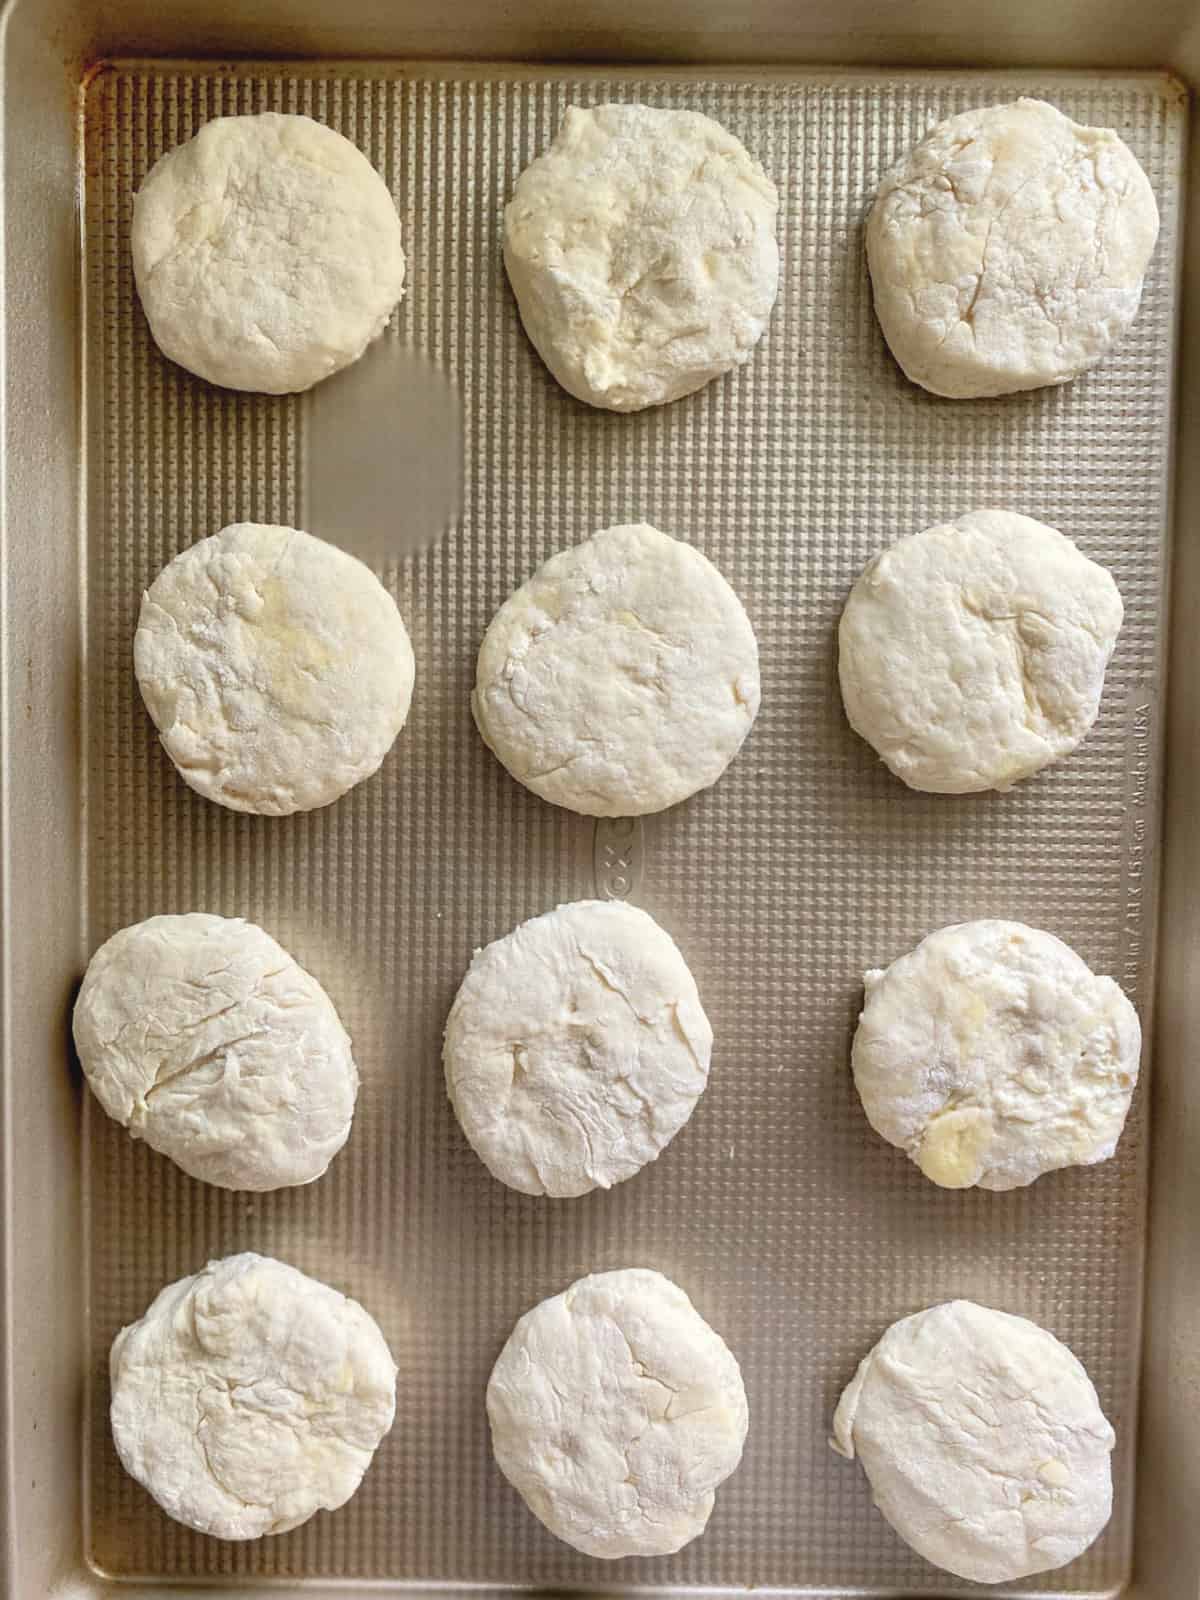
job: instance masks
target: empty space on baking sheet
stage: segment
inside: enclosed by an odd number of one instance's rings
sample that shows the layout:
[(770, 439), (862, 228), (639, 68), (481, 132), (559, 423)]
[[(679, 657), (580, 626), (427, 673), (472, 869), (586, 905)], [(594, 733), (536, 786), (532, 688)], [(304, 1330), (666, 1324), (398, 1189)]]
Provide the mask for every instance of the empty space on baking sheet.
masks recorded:
[[(325, 1578), (553, 1585), (741, 1586), (951, 1594), (963, 1587), (911, 1555), (872, 1508), (863, 1474), (827, 1450), (831, 1408), (859, 1358), (893, 1318), (960, 1294), (1043, 1322), (1084, 1359), (1118, 1432), (1113, 1524), (1084, 1558), (1016, 1592), (1078, 1595), (1115, 1589), (1128, 1569), (1146, 1156), (1143, 1093), (1114, 1160), (1006, 1194), (940, 1191), (870, 1132), (854, 1095), (847, 1056), (865, 966), (888, 961), (938, 924), (981, 915), (1013, 916), (1055, 931), (1146, 1006), (1150, 981), (1158, 685), (1183, 100), (1167, 78), (1052, 75), (703, 75), (433, 68), (203, 67), (138, 63), (105, 69), (88, 86), (84, 158), (86, 311), (89, 946), (152, 912), (207, 910), (259, 920), (328, 987), (352, 1035), (364, 1081), (352, 1137), (325, 1177), (307, 1189), (244, 1196), (196, 1184), (86, 1105), (90, 1376), (86, 1433), (87, 1545), (95, 1567), (118, 1576)], [(242, 817), (201, 801), (173, 773), (136, 695), (130, 648), (141, 591), (176, 550), (236, 519), (304, 522), (304, 402), (211, 389), (156, 354), (136, 300), (128, 249), (131, 197), (154, 158), (215, 115), (268, 109), (308, 112), (353, 138), (389, 180), (404, 222), (409, 285), (392, 331), (452, 374), (464, 403), (466, 464), (462, 518), (436, 546), (382, 571), (412, 632), (418, 675), (412, 717), (380, 774), (328, 809), (284, 819)], [(696, 542), (732, 581), (755, 622), (762, 654), (763, 712), (741, 755), (715, 789), (633, 828), (620, 881), (679, 939), (716, 1033), (711, 1083), (692, 1121), (658, 1162), (613, 1191), (561, 1203), (524, 1197), (493, 1182), (458, 1132), (438, 1059), (443, 1018), (473, 949), (524, 917), (593, 892), (606, 858), (590, 821), (547, 806), (510, 780), (474, 733), (468, 702), (478, 641), (496, 605), (543, 557), (607, 524), (643, 518)], [(1138, 320), (1115, 354), (1074, 385), (995, 401), (942, 402), (903, 381), (874, 324), (862, 251), (862, 219), (881, 173), (935, 119), (1027, 92), (1122, 134), (1150, 174), (1164, 224)], [(678, 404), (628, 417), (587, 410), (555, 386), (523, 336), (500, 261), (501, 209), (521, 166), (548, 143), (567, 105), (612, 98), (695, 107), (740, 136), (781, 189), (782, 293), (750, 364)], [(1096, 730), (1078, 753), (1007, 795), (943, 797), (908, 793), (846, 727), (835, 682), (835, 622), (851, 580), (880, 545), (945, 515), (983, 505), (1017, 508), (1061, 528), (1115, 573), (1127, 610)], [(396, 1424), (351, 1503), (281, 1538), (222, 1545), (172, 1523), (120, 1469), (107, 1431), (107, 1346), (165, 1282), (247, 1247), (277, 1255), (357, 1296), (380, 1321), (400, 1367)], [(491, 1463), (482, 1394), (490, 1366), (518, 1313), (587, 1270), (638, 1264), (668, 1272), (727, 1339), (743, 1366), (752, 1414), (747, 1450), (703, 1537), (672, 1558), (599, 1564), (555, 1541), (524, 1508)]]

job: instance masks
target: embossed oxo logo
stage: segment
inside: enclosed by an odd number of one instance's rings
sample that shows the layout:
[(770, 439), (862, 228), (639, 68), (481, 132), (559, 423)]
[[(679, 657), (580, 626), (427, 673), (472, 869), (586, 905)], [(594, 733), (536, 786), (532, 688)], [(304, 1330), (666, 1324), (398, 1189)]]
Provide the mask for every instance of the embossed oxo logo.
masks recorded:
[(644, 833), (641, 819), (637, 817), (597, 818), (594, 839), (593, 857), (596, 894), (602, 898), (625, 900), (637, 890), (641, 879), (644, 856)]

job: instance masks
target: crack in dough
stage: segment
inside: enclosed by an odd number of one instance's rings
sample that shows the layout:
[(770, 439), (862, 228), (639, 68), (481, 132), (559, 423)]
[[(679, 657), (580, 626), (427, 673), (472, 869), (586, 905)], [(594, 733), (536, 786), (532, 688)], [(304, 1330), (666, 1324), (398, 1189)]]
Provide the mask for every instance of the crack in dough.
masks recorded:
[(1116, 1438), (1086, 1372), (1072, 1352), (1049, 1332), (1023, 1318), (961, 1300), (929, 1308), (892, 1325), (860, 1365), (836, 1408), (831, 1444), (842, 1456), (861, 1459), (876, 1505), (897, 1534), (929, 1562), (968, 1581), (997, 1584), (1065, 1566), (1097, 1539), (1112, 1514), (1111, 1453)]
[(525, 330), (545, 364), (568, 393), (594, 406), (627, 412), (679, 399), (749, 359), (764, 330), (778, 291), (779, 255), (775, 232), (778, 198), (775, 186), (734, 135), (700, 112), (608, 103), (593, 108), (570, 107), (550, 148), (521, 172), (504, 216), (504, 259)]
[(499, 609), (488, 628), (479, 653), (472, 707), (481, 736), (514, 778), (548, 801), (593, 817), (641, 815), (664, 809), (715, 783), (740, 749), (759, 711), (760, 689), (757, 642), (745, 610), (730, 585), (700, 551), (645, 524), (613, 526), (550, 558)]
[(866, 245), (876, 311), (890, 350), (909, 379), (938, 395), (955, 398), (995, 396), (1070, 381), (1102, 359), (1135, 318), (1160, 221), (1153, 192), (1136, 158), (1113, 131), (1076, 125), (1046, 102), (1023, 98), (1013, 104), (964, 112), (937, 125), (884, 178), (867, 222)]
[(569, 1197), (624, 1181), (656, 1158), (687, 1121), (707, 1083), (713, 1035), (691, 974), (670, 936), (645, 911), (619, 901), (582, 901), (532, 919), (476, 953), (448, 1016), (443, 1055), (448, 1093), (468, 1141), (495, 1178), (525, 1193)]
[(673, 1553), (700, 1535), (708, 1524), (717, 1489), (739, 1464), (748, 1426), (748, 1408), (738, 1363), (721, 1338), (699, 1315), (684, 1292), (657, 1271), (626, 1269), (587, 1276), (522, 1315), (494, 1366), (486, 1395), (496, 1462), (534, 1514), (557, 1537), (586, 1554), (605, 1559)]
[(886, 969), (867, 972), (865, 1002), (853, 1043), (853, 1072), (866, 1115), (873, 1129), (908, 1155), (932, 1181), (944, 1187), (1008, 1190), (1066, 1166), (1095, 1164), (1112, 1156), (1123, 1129), (1139, 1070), (1141, 1031), (1135, 1008), (1113, 979), (1095, 975), (1077, 954), (1053, 935), (1011, 921), (981, 920), (940, 928)]
[(359, 1081), (349, 1038), (326, 991), (261, 928), (239, 919), (194, 913), (153, 917), (120, 930), (95, 953), (87, 969), (74, 1010), (74, 1040), (88, 1083), (108, 1115), (195, 1178), (227, 1188), (256, 1191), (307, 1184), (321, 1176), (349, 1136)]
[(947, 794), (1006, 789), (1071, 752), (1083, 741), (1098, 716), (1106, 671), (1123, 618), (1122, 600), (1111, 575), (1056, 530), (1016, 513), (990, 510), (969, 513), (897, 541), (869, 564), (851, 589), (839, 626), (839, 680), (848, 720), (898, 777), (915, 789)]
[(156, 343), (171, 360), (213, 383), (234, 389), (276, 394), (303, 390), (355, 361), (383, 330), (403, 292), (405, 269), (400, 222), (386, 184), (357, 148), (335, 131), (302, 115), (268, 113), (215, 119), (157, 161), (135, 197), (131, 241), (136, 284)]
[(186, 548), (164, 568), (144, 596), (133, 649), (140, 691), (165, 749), (189, 788), (233, 810), (282, 816), (328, 804), (377, 771), (407, 719), (416, 674), (411, 643), (395, 602), (367, 566), (335, 546), (289, 527), (237, 523)]
[(360, 1305), (284, 1263), (250, 1252), (225, 1258), (164, 1288), (139, 1321), (121, 1329), (110, 1350), (111, 1426), (122, 1465), (175, 1520), (219, 1539), (240, 1540), (287, 1532), (321, 1509), (334, 1510), (352, 1496), (394, 1416), (396, 1368), (379, 1327)]

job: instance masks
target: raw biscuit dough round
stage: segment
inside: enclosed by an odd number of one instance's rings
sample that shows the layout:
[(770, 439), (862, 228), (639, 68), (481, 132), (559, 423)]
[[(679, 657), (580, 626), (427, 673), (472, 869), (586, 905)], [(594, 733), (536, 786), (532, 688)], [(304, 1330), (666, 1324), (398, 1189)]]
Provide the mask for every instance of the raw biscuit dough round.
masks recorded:
[(1105, 674), (1124, 615), (1113, 577), (1055, 529), (1015, 513), (986, 509), (903, 538), (875, 558), (854, 583), (839, 626), (839, 677), (848, 720), (898, 777), (915, 789), (947, 794), (1006, 788), (1077, 748), (1098, 715)]
[(624, 902), (592, 900), (567, 904), (531, 920), (477, 952), (452, 1006), (445, 1030), (444, 1061), (449, 1096), (468, 1140), (495, 1178), (525, 1193), (569, 1198), (628, 1179), (658, 1156), (689, 1118), (707, 1082), (713, 1036), (692, 976), (674, 941), (647, 913)]
[(1158, 230), (1158, 212), (1149, 181), (1131, 151), (1113, 131), (1077, 125), (1046, 102), (1023, 98), (1012, 104), (964, 112), (936, 125), (884, 178), (867, 222), (866, 245), (876, 311), (890, 350), (909, 379), (936, 394), (953, 398), (997, 396), (1072, 380), (1101, 360), (1128, 328), (1136, 314)]
[(112, 1433), (123, 1466), (176, 1521), (220, 1539), (242, 1540), (286, 1532), (321, 1510), (335, 1510), (353, 1495), (394, 1417), (396, 1367), (379, 1327), (360, 1304), (278, 1260), (245, 1252), (225, 1258), (162, 1289), (140, 1320), (119, 1332), (110, 1354)]
[(885, 969), (866, 973), (866, 998), (851, 1052), (855, 1082), (869, 1123), (884, 1139), (905, 1151), (931, 1181), (948, 1188), (1012, 1189), (1065, 1166), (1094, 1164), (1113, 1155), (1125, 1122), (1139, 1069), (1141, 1034), (1136, 1009), (1113, 979), (1096, 975), (1072, 949), (1051, 934), (1008, 920), (980, 920), (941, 928)]
[(235, 389), (275, 394), (301, 391), (354, 362), (383, 330), (403, 292), (405, 265), (400, 222), (386, 184), (358, 148), (333, 130), (303, 115), (267, 113), (214, 119), (155, 163), (134, 200), (131, 241), (136, 284), (155, 340), (167, 357), (212, 383)]
[(759, 711), (760, 689), (757, 643), (749, 619), (731, 586), (700, 551), (645, 524), (613, 526), (547, 560), (498, 610), (480, 649), (472, 706), (481, 736), (512, 775), (544, 799), (593, 817), (639, 815), (666, 809), (716, 782), (738, 751)]
[(738, 1362), (718, 1334), (701, 1317), (683, 1291), (657, 1271), (626, 1269), (587, 1276), (521, 1316), (497, 1361), (488, 1384), (487, 1405), (494, 1451), (500, 1469), (549, 1531), (586, 1555), (605, 1559), (672, 1554), (705, 1531), (719, 1486), (739, 1464), (748, 1426), (748, 1409)]
[(504, 217), (504, 259), (526, 332), (551, 373), (570, 394), (592, 405), (626, 413), (679, 399), (748, 359), (764, 330), (778, 290), (779, 256), (775, 233), (778, 199), (775, 186), (738, 140), (718, 123), (698, 112), (621, 104), (569, 108), (552, 146), (522, 171)]
[(74, 1008), (75, 1045), (90, 1086), (107, 1114), (197, 1179), (231, 1189), (261, 1191), (306, 1184), (320, 1177), (349, 1135), (359, 1082), (349, 1038), (324, 988), (262, 929), (244, 920), (194, 913), (156, 916), (120, 930), (94, 953)]
[(842, 1454), (862, 1461), (877, 1506), (896, 1533), (929, 1562), (961, 1578), (982, 1584), (1010, 1581), (1067, 1565), (1091, 1545), (1110, 1519), (1112, 1500), (1110, 1456), (1115, 1440), (1093, 1386), (1079, 1359), (1052, 1334), (1026, 1319), (960, 1299), (933, 1307), (893, 1323), (863, 1362), (837, 1405), (831, 1444)]
[(144, 596), (133, 651), (140, 690), (167, 752), (190, 788), (234, 810), (277, 816), (327, 805), (377, 771), (408, 717), (415, 672), (411, 643), (395, 602), (366, 565), (335, 546), (287, 526), (237, 523), (185, 549), (166, 566)]

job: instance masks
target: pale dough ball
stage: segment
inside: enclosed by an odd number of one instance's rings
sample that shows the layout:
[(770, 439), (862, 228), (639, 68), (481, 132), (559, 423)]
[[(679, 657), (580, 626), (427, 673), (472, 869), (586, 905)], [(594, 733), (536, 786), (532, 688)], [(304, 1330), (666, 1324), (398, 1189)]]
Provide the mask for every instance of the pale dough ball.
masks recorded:
[(121, 1330), (110, 1355), (112, 1434), (123, 1466), (175, 1520), (219, 1539), (242, 1540), (286, 1532), (321, 1510), (337, 1509), (353, 1495), (394, 1417), (396, 1367), (377, 1323), (358, 1303), (280, 1261), (247, 1252), (225, 1258), (163, 1289), (140, 1320)]
[(525, 1193), (568, 1198), (621, 1182), (655, 1159), (687, 1121), (707, 1083), (713, 1036), (692, 976), (674, 941), (647, 913), (622, 901), (591, 901), (568, 904), (531, 920), (477, 952), (453, 1004), (445, 1029), (444, 1064), (449, 1095), (466, 1137), (495, 1178)]
[(526, 332), (555, 378), (570, 394), (592, 405), (625, 412), (669, 402), (692, 392), (748, 359), (763, 331), (777, 294), (780, 261), (775, 233), (777, 189), (736, 137), (702, 113), (637, 105), (609, 104), (568, 110), (552, 146), (521, 173), (504, 217), (504, 259)]
[(719, 1335), (703, 1320), (680, 1288), (656, 1271), (627, 1269), (588, 1276), (521, 1316), (497, 1361), (488, 1384), (487, 1406), (496, 1461), (534, 1514), (553, 1534), (587, 1555), (606, 1559), (671, 1554), (700, 1535), (710, 1520), (716, 1490), (739, 1464), (748, 1426), (747, 1403), (738, 1363)]
[(839, 627), (839, 677), (849, 723), (913, 789), (947, 793), (1005, 789), (1077, 748), (1098, 715), (1105, 674), (1124, 615), (1113, 577), (1055, 529), (1014, 513), (992, 510), (969, 513), (900, 540), (870, 562), (850, 592)]
[(87, 1080), (106, 1113), (195, 1178), (227, 1188), (260, 1191), (305, 1184), (320, 1177), (349, 1135), (359, 1081), (349, 1038), (322, 986), (259, 926), (237, 919), (195, 913), (154, 917), (116, 932), (91, 958), (74, 1010), (74, 1040)]
[(267, 113), (215, 119), (156, 162), (134, 200), (131, 240), (136, 283), (155, 341), (170, 359), (211, 382), (239, 390), (281, 394), (303, 390), (357, 360), (385, 327), (402, 293), (406, 273), (400, 222), (386, 184), (359, 150), (337, 132), (305, 116)]
[(862, 1462), (876, 1505), (900, 1537), (932, 1564), (972, 1582), (1002, 1583), (1067, 1565), (1091, 1545), (1110, 1519), (1112, 1500), (1110, 1456), (1115, 1440), (1086, 1371), (1070, 1350), (1049, 1332), (1022, 1318), (958, 1299), (893, 1323), (863, 1362), (841, 1398), (834, 1419), (833, 1448)]
[(715, 567), (696, 549), (645, 524), (614, 526), (551, 558), (503, 604), (490, 624), (480, 650), (472, 705), (481, 736), (513, 776), (544, 799), (590, 816), (621, 816), (658, 812), (715, 783), (738, 751), (759, 711), (760, 691), (757, 644), (751, 624), (736, 594)]
[(408, 716), (415, 672), (411, 643), (395, 603), (366, 565), (336, 547), (290, 527), (237, 523), (189, 547), (171, 561), (144, 595), (134, 645), (135, 668), (143, 699), (170, 757), (186, 783), (203, 796), (238, 811), (279, 815), (325, 806), (377, 771)]
[(866, 998), (853, 1045), (853, 1076), (869, 1122), (888, 1142), (904, 1150), (928, 1178), (943, 1187), (1005, 1190), (1029, 1184), (1042, 1174), (1072, 1165), (1091, 1165), (1112, 1156), (1124, 1126), (1139, 1069), (1141, 1036), (1137, 1012), (1113, 978), (1095, 975), (1076, 953), (1054, 936), (1016, 922), (984, 919), (941, 928), (887, 968), (866, 973)]
[(1113, 131), (1076, 125), (1048, 103), (1024, 98), (1011, 105), (967, 111), (936, 125), (883, 180), (867, 223), (866, 244), (876, 312), (892, 353), (909, 379), (938, 395), (956, 398), (995, 396), (1069, 381), (1099, 362), (1133, 322), (1158, 230), (1158, 212), (1150, 185), (1134, 155)]

